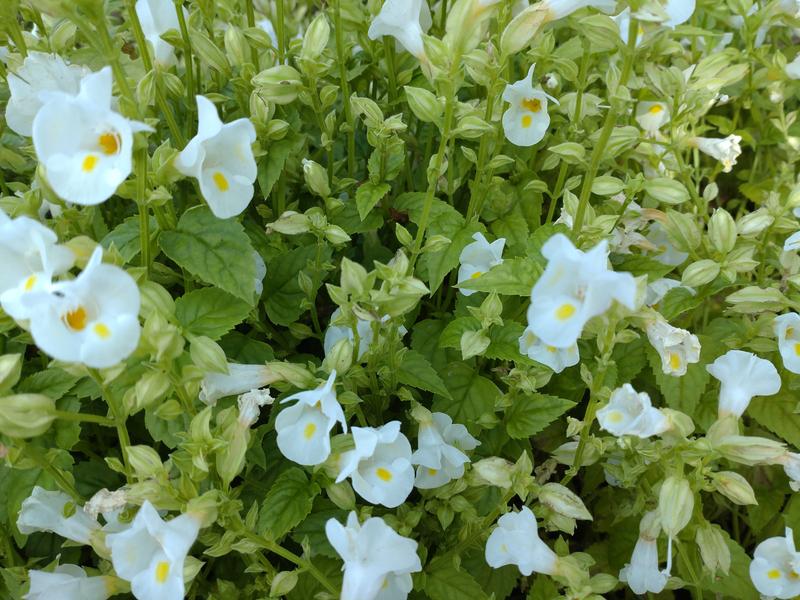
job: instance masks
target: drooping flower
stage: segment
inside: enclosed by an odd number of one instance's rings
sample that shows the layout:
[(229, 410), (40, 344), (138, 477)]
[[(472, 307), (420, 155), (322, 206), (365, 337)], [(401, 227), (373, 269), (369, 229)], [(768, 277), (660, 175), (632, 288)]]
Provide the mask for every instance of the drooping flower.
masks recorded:
[(130, 582), (132, 592), (138, 600), (178, 600), (184, 597), (183, 565), (187, 555), (199, 532), (201, 522), (190, 514), (183, 514), (167, 522), (163, 520), (149, 501), (145, 501), (128, 529), (107, 535), (106, 543), (111, 553), (111, 561), (118, 576)]
[(774, 537), (764, 540), (756, 547), (750, 567), (750, 577), (757, 590), (765, 597), (784, 599), (794, 598), (800, 594), (800, 555), (795, 548), (792, 529), (786, 527), (785, 537)]
[(662, 102), (639, 102), (636, 111), (636, 121), (644, 131), (651, 135), (655, 135), (662, 126), (669, 122), (670, 118), (670, 114), (668, 106)]
[(62, 600), (104, 600), (112, 595), (123, 591), (116, 586), (113, 578), (105, 576), (89, 577), (81, 567), (69, 564), (57, 566), (53, 572), (34, 570), (29, 570), (30, 586), (29, 592), (22, 598), (26, 600), (51, 600), (55, 598)]
[(6, 106), (6, 122), (11, 129), (20, 135), (31, 137), (34, 118), (44, 103), (41, 92), (61, 92), (71, 95), (77, 95), (80, 89), (81, 80), (89, 71), (84, 67), (76, 65), (68, 65), (59, 55), (30, 51), (17, 72), (8, 74), (7, 80), (10, 96)]
[(431, 421), (420, 424), (418, 448), (411, 457), (412, 463), (418, 465), (415, 484), (419, 489), (431, 489), (442, 486), (451, 480), (461, 478), (464, 473), (464, 464), (471, 462), (464, 451), (472, 450), (478, 446), (479, 442), (469, 434), (465, 426), (461, 424), (454, 424), (450, 416), (440, 412), (433, 412)]
[(663, 226), (657, 222), (653, 222), (650, 226), (646, 239), (658, 250), (653, 256), (654, 259), (666, 265), (675, 266), (682, 264), (688, 258), (689, 254), (676, 249)]
[(636, 286), (633, 276), (629, 273), (616, 273), (607, 267), (608, 243), (604, 240), (586, 253), (575, 248), (570, 240), (563, 234), (555, 234), (542, 246), (542, 254), (548, 261), (547, 267), (532, 289), (530, 306), (528, 310), (528, 324), (533, 333), (547, 344), (559, 348), (568, 348), (574, 345), (588, 320), (607, 311), (615, 300), (631, 309), (635, 308)]
[(360, 525), (355, 511), (349, 513), (346, 526), (332, 518), (327, 521), (325, 529), (328, 540), (344, 562), (343, 570), (344, 574), (340, 600), (404, 600), (412, 588), (412, 579), (410, 573), (421, 571), (421, 564), (417, 552), (417, 541), (398, 535), (381, 517), (371, 517)]
[(486, 543), (485, 558), (488, 565), (494, 568), (498, 568), (512, 564), (517, 566), (523, 575), (528, 576), (534, 572), (551, 575), (557, 571), (558, 556), (539, 538), (536, 517), (526, 505), (518, 512), (508, 512), (498, 519), (497, 526), (490, 535)]
[(519, 339), (519, 350), (521, 354), (526, 356), (531, 359), (550, 367), (556, 373), (560, 373), (566, 368), (578, 364), (579, 360), (579, 352), (577, 344), (564, 348), (558, 348), (547, 344), (537, 337), (531, 327), (527, 327)]
[(105, 368), (113, 366), (127, 358), (137, 347), (140, 335), (140, 326), (138, 318), (140, 299), (139, 289), (133, 278), (122, 269), (113, 265), (102, 263), (103, 247), (97, 247), (86, 267), (76, 279), (52, 284), (49, 291), (31, 294), (31, 334), (36, 344), (42, 351), (56, 359), (68, 362), (79, 362), (93, 368)]
[[(464, 247), (459, 256), (460, 266), (458, 274), (458, 283), (478, 278), (493, 267), (503, 263), (502, 255), (506, 240), (505, 238), (499, 238), (490, 244), (482, 233), (477, 232), (471, 237), (474, 241)], [(474, 294), (475, 290), (460, 288), (460, 292), (466, 296)]]
[(557, 100), (539, 88), (533, 88), (533, 73), (536, 65), (533, 64), (524, 78), (512, 84), (507, 85), (502, 96), (503, 100), (510, 103), (509, 108), (503, 114), (502, 122), (506, 138), (513, 144), (524, 147), (531, 146), (542, 140), (550, 125), (550, 117), (548, 113), (548, 99), (558, 104)]
[(153, 47), (153, 57), (156, 63), (168, 67), (175, 63), (175, 53), (171, 45), (160, 37), (171, 29), (179, 30), (179, 22), (175, 5), (171, 0), (137, 0), (135, 7), (145, 38)]
[(222, 122), (213, 103), (203, 96), (196, 96), (199, 123), (197, 135), (191, 140), (175, 160), (175, 168), (184, 175), (197, 178), (202, 195), (214, 215), (223, 220), (238, 215), (249, 205), (254, 193), (253, 183), (257, 174), (257, 167), (251, 146), (256, 138), (255, 128), (249, 119), (241, 118), (229, 123)]
[(785, 368), (789, 371), (796, 374), (800, 374), (800, 314), (793, 312), (781, 315), (775, 318), (773, 325), (775, 333), (778, 339), (778, 346), (783, 362)]
[(781, 384), (780, 376), (772, 363), (751, 353), (738, 350), (732, 350), (717, 358), (712, 364), (705, 366), (708, 372), (721, 382), (719, 402), (719, 417), (732, 414), (739, 418), (744, 412), (754, 396), (774, 395), (780, 390)]
[(405, 435), (400, 432), (400, 421), (392, 421), (378, 428), (366, 427), (352, 427), (352, 433), (355, 446), (354, 450), (343, 453), (340, 459), (341, 470), (337, 478), (338, 483), (350, 476), (354, 491), (368, 502), (394, 508), (403, 503), (411, 492), (414, 485), (414, 470), (411, 463), (412, 452), (410, 444)]
[(671, 568), (671, 547), (672, 541), (669, 537), (668, 546), (667, 567), (663, 570), (659, 570), (659, 565), (657, 543), (659, 528), (656, 517), (656, 511), (651, 511), (645, 515), (640, 523), (640, 533), (632, 554), (630, 563), (626, 564), (620, 572), (619, 579), (627, 583), (631, 590), (636, 594), (652, 593), (657, 594), (663, 591), (670, 576)]
[(662, 373), (678, 377), (685, 375), (688, 365), (699, 361), (701, 347), (697, 337), (686, 330), (674, 327), (661, 318), (648, 322), (646, 329), (648, 339), (659, 354), (662, 362)]
[(583, 8), (590, 7), (596, 8), (606, 13), (611, 13), (615, 8), (616, 0), (543, 0), (542, 5), (548, 10), (551, 20), (555, 20), (567, 17), (574, 12)]
[(384, 36), (393, 36), (403, 48), (422, 61), (425, 53), (422, 35), (431, 25), (431, 16), (427, 2), (423, 0), (386, 0), (377, 16), (373, 19), (368, 31), (368, 36), (372, 41)]
[(257, 422), (260, 416), (261, 410), (264, 406), (272, 405), (274, 401), (269, 390), (270, 389), (254, 389), (240, 395), (237, 399), (237, 403), (239, 414), (238, 423), (244, 428), (248, 428)]
[(200, 401), (207, 405), (212, 406), (221, 398), (238, 395), (265, 387), (276, 381), (277, 377), (271, 369), (263, 364), (247, 364), (227, 363), (228, 373), (226, 374), (213, 372), (207, 373), (201, 382), (199, 397)]
[(669, 421), (665, 414), (651, 405), (650, 396), (644, 392), (637, 393), (630, 384), (625, 384), (613, 391), (608, 404), (598, 411), (597, 418), (601, 428), (616, 436), (629, 435), (645, 438), (662, 433), (669, 428)]
[(32, 125), (32, 137), (38, 159), (44, 167), (47, 180), (55, 193), (64, 200), (82, 205), (95, 205), (103, 202), (112, 196), (120, 184), (131, 174), (132, 166), (133, 134), (142, 131), (152, 131), (151, 127), (139, 122), (129, 120), (111, 109), (112, 89), (112, 76), (110, 67), (106, 67), (98, 72), (89, 74), (81, 80), (79, 93), (75, 95), (59, 92), (49, 92), (45, 103), (37, 113)]
[(90, 544), (93, 533), (100, 530), (99, 523), (86, 514), (80, 506), (76, 506), (70, 497), (62, 492), (46, 490), (39, 486), (35, 486), (28, 498), (23, 501), (17, 520), (17, 527), (21, 533), (28, 535), (35, 532), (53, 532), (60, 536), (80, 544)]
[(704, 153), (719, 161), (723, 166), (723, 172), (727, 173), (731, 172), (733, 166), (737, 164), (737, 159), (741, 154), (742, 151), (740, 146), (741, 136), (732, 134), (724, 138), (717, 138), (695, 137), (688, 141), (690, 145), (697, 148)]
[(275, 424), (278, 448), (285, 457), (299, 464), (308, 466), (321, 464), (327, 459), (331, 451), (329, 434), (337, 422), (341, 423), (344, 433), (348, 432), (344, 413), (336, 397), (334, 386), (336, 374), (334, 369), (323, 386), (314, 390), (300, 392), (285, 398), (282, 402), (297, 401), (294, 405), (281, 411), (278, 415)]

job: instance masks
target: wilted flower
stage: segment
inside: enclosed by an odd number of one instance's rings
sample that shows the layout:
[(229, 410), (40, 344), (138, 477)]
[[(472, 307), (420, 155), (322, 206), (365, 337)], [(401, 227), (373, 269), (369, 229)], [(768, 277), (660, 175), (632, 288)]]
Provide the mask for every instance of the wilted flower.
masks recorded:
[(645, 438), (662, 433), (669, 428), (669, 420), (661, 411), (651, 405), (650, 396), (644, 392), (637, 393), (630, 384), (624, 384), (621, 388), (617, 388), (611, 395), (609, 403), (597, 412), (597, 417), (600, 427), (616, 436), (629, 435)]
[(273, 371), (263, 364), (245, 364), (227, 363), (228, 373), (207, 373), (202, 381), (199, 396), (200, 401), (207, 405), (212, 406), (221, 398), (229, 396), (236, 396), (257, 389), (262, 388), (272, 383), (277, 379)]
[(282, 402), (297, 401), (294, 405), (281, 411), (275, 422), (278, 448), (285, 457), (301, 465), (315, 465), (323, 463), (328, 457), (331, 451), (329, 434), (337, 422), (341, 423), (344, 432), (348, 432), (345, 416), (336, 396), (334, 386), (336, 374), (334, 369), (324, 385), (317, 389), (300, 392), (285, 398)]
[(442, 486), (451, 480), (461, 478), (464, 473), (464, 464), (470, 462), (469, 458), (463, 451), (472, 450), (479, 445), (478, 441), (469, 434), (465, 426), (461, 424), (454, 424), (449, 416), (440, 412), (434, 412), (431, 421), (420, 424), (418, 450), (414, 452), (411, 459), (412, 463), (418, 465), (415, 484), (419, 489), (430, 489)]
[(153, 48), (155, 62), (168, 67), (175, 63), (175, 54), (171, 45), (160, 37), (171, 29), (179, 30), (179, 24), (175, 4), (170, 0), (137, 0), (135, 7), (144, 35)]
[(536, 518), (531, 510), (527, 506), (523, 506), (519, 512), (508, 512), (498, 519), (497, 526), (490, 535), (486, 543), (485, 556), (487, 564), (495, 569), (512, 564), (517, 565), (522, 575), (529, 576), (534, 572), (551, 575), (557, 571), (558, 557), (539, 537)]
[(662, 102), (639, 102), (636, 111), (636, 121), (644, 131), (651, 135), (656, 134), (661, 127), (670, 121), (670, 113), (666, 104)]
[(249, 119), (242, 118), (229, 123), (222, 122), (213, 103), (202, 95), (196, 97), (198, 113), (198, 133), (187, 145), (175, 160), (175, 168), (183, 174), (198, 179), (203, 197), (214, 215), (222, 219), (238, 215), (249, 205), (254, 193), (253, 183), (256, 179), (257, 169), (251, 145), (256, 139), (255, 127)]
[[(472, 237), (475, 241), (465, 246), (459, 256), (460, 266), (458, 274), (458, 284), (478, 277), (503, 262), (502, 255), (506, 239), (499, 238), (490, 244), (481, 232), (476, 232)], [(466, 296), (474, 294), (475, 290), (461, 288), (460, 292)]]
[(533, 75), (535, 64), (533, 64), (524, 78), (512, 84), (507, 85), (502, 96), (503, 100), (510, 103), (510, 107), (504, 112), (502, 120), (506, 138), (515, 145), (524, 147), (534, 145), (542, 140), (550, 124), (550, 118), (548, 112), (548, 99), (558, 104), (557, 100), (540, 89), (533, 87)]
[(111, 561), (118, 576), (130, 582), (132, 593), (140, 600), (181, 600), (184, 596), (183, 566), (187, 555), (199, 532), (201, 522), (190, 514), (183, 514), (167, 522), (163, 521), (149, 501), (145, 501), (128, 529), (120, 532), (107, 535), (106, 543), (111, 553)]
[(430, 12), (426, 0), (386, 0), (377, 16), (373, 19), (368, 31), (368, 37), (373, 40), (386, 36), (394, 37), (403, 48), (419, 59), (423, 58), (425, 53), (422, 34), (431, 24)]
[(652, 593), (657, 594), (663, 591), (670, 576), (671, 566), (671, 538), (669, 538), (667, 565), (663, 571), (658, 569), (659, 562), (657, 545), (658, 529), (654, 511), (645, 515), (640, 524), (640, 533), (632, 554), (631, 561), (620, 571), (619, 579), (627, 583), (631, 590), (636, 594)]
[(754, 396), (775, 395), (781, 388), (781, 379), (774, 366), (770, 361), (759, 358), (755, 354), (738, 350), (732, 350), (718, 358), (706, 368), (709, 373), (721, 382), (719, 402), (719, 417), (732, 414), (739, 418), (744, 412)]
[(35, 486), (28, 498), (23, 501), (17, 521), (17, 527), (21, 533), (28, 535), (35, 532), (53, 532), (60, 536), (80, 544), (90, 544), (92, 534), (100, 529), (99, 523), (84, 512), (80, 506), (76, 506), (70, 497), (62, 492), (46, 490), (39, 486)]
[(675, 376), (681, 376), (685, 375), (688, 365), (699, 361), (701, 347), (698, 338), (686, 330), (674, 327), (661, 318), (647, 323), (646, 330), (648, 339), (659, 354), (662, 362), (662, 370), (664, 374)]
[(718, 160), (723, 166), (723, 172), (727, 173), (731, 171), (742, 151), (740, 146), (741, 136), (735, 135), (730, 135), (725, 138), (713, 138), (697, 137), (693, 138), (688, 142), (691, 146), (696, 147), (702, 152)]
[(793, 312), (781, 315), (775, 318), (773, 325), (775, 333), (778, 339), (778, 346), (783, 362), (785, 368), (791, 372), (796, 374), (800, 374), (800, 314)]
[(774, 537), (764, 540), (756, 547), (750, 567), (750, 577), (757, 590), (765, 597), (784, 599), (794, 598), (800, 594), (800, 555), (795, 548), (792, 529), (786, 527), (785, 537)]
[(688, 253), (683, 252), (676, 249), (669, 238), (663, 226), (657, 222), (653, 222), (650, 226), (646, 239), (658, 250), (653, 256), (654, 259), (666, 265), (674, 266), (682, 264), (688, 257)]
[(526, 356), (531, 359), (550, 367), (556, 373), (560, 373), (566, 368), (578, 364), (579, 360), (579, 352), (577, 344), (564, 348), (559, 348), (546, 344), (536, 336), (531, 327), (527, 327), (519, 339), (519, 350), (521, 354)]
[(410, 573), (421, 571), (421, 564), (417, 552), (417, 541), (398, 535), (381, 517), (373, 517), (360, 524), (355, 512), (349, 512), (346, 527), (333, 518), (327, 520), (325, 529), (327, 538), (344, 562), (344, 574), (340, 600), (404, 600), (412, 588), (412, 579)]
[(33, 143), (38, 158), (46, 170), (46, 178), (55, 193), (66, 201), (84, 205), (95, 205), (103, 202), (112, 196), (120, 184), (130, 175), (132, 167), (133, 133), (153, 130), (149, 126), (125, 118), (111, 109), (112, 89), (112, 75), (110, 67), (105, 67), (101, 71), (87, 75), (81, 80), (79, 93), (75, 95), (59, 92), (49, 92), (45, 103), (37, 113), (32, 126)]
[(274, 401), (268, 388), (262, 389), (255, 389), (240, 395), (237, 399), (237, 405), (239, 413), (238, 423), (244, 428), (248, 428), (257, 422), (260, 416), (261, 408), (273, 404)]
[(23, 598), (27, 600), (51, 600), (55, 598), (62, 600), (104, 600), (114, 594), (120, 593), (124, 590), (117, 589), (113, 579), (105, 576), (89, 577), (81, 567), (69, 564), (57, 566), (53, 572), (34, 570), (29, 571), (30, 585), (29, 591)]
[(352, 479), (353, 490), (368, 502), (394, 508), (403, 503), (411, 492), (414, 485), (414, 472), (411, 462), (412, 452), (410, 444), (405, 435), (400, 432), (400, 421), (392, 421), (378, 428), (364, 427), (352, 427), (352, 433), (355, 446), (354, 450), (343, 453), (340, 460), (341, 469), (336, 481), (340, 482), (348, 477)]

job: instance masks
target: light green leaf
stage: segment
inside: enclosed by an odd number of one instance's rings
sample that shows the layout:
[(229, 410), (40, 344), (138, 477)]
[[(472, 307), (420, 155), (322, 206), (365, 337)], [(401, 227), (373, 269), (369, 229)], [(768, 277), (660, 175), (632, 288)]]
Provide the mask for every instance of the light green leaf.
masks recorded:
[(543, 271), (543, 265), (537, 263), (529, 258), (516, 257), (510, 259), (506, 259), (502, 264), (495, 266), (478, 277), (458, 284), (458, 288), (487, 292), (496, 292), (502, 295), (516, 295), (526, 297), (530, 295), (533, 286)]
[(554, 396), (537, 393), (529, 395), (516, 397), (510, 407), (506, 409), (505, 420), (507, 432), (510, 437), (516, 439), (527, 438), (537, 434), (568, 410), (575, 406), (575, 402)]
[(70, 391), (80, 378), (56, 367), (40, 371), (35, 373), (20, 382), (16, 389), (16, 393), (43, 394), (57, 401)]
[(647, 354), (655, 379), (668, 407), (685, 413), (689, 415), (693, 415), (698, 402), (702, 395), (708, 383), (710, 376), (706, 370), (703, 361), (688, 365), (686, 374), (680, 377), (664, 374), (661, 365), (661, 360), (658, 354), (652, 347), (647, 347)]
[[(101, 245), (109, 250), (112, 246), (116, 248), (123, 260), (128, 263), (141, 252), (139, 218), (137, 217), (131, 217), (125, 220), (105, 236), (101, 241)], [(150, 217), (150, 225), (151, 239), (157, 228), (157, 223), (154, 217)]]
[(361, 220), (363, 221), (372, 209), (390, 190), (391, 186), (387, 183), (375, 184), (371, 182), (366, 182), (357, 189), (356, 196), (356, 203)]
[(796, 414), (798, 403), (797, 395), (787, 390), (776, 395), (765, 397), (757, 397), (752, 400), (747, 413), (763, 426), (782, 438), (796, 448), (800, 447), (800, 415)]
[(397, 374), (398, 381), (401, 383), (443, 396), (450, 399), (450, 393), (441, 378), (425, 357), (421, 354), (413, 350), (408, 350), (403, 355), (403, 359)]
[(464, 247), (473, 241), (472, 236), (483, 228), (477, 223), (471, 223), (459, 230), (452, 238), (451, 244), (443, 250), (424, 254), (420, 261), (420, 265), (427, 271), (427, 282), (432, 294), (438, 289), (447, 274), (459, 265), (459, 257)]
[(186, 331), (195, 335), (209, 337), (215, 341), (227, 333), (246, 318), (251, 309), (249, 304), (221, 290), (214, 288), (203, 288), (189, 292), (175, 302), (176, 314), (177, 319)]
[(275, 540), (280, 538), (300, 523), (310, 514), (314, 498), (319, 494), (320, 489), (318, 485), (310, 482), (301, 468), (291, 467), (278, 476), (264, 500), (261, 507), (257, 529), (259, 533)]

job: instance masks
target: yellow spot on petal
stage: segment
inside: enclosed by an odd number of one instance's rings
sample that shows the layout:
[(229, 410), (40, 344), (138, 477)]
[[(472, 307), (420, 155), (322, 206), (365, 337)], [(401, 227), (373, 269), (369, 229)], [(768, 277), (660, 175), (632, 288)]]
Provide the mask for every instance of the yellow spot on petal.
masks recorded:
[(675, 353), (670, 353), (669, 359), (669, 363), (671, 370), (675, 371), (679, 369), (681, 365), (681, 361), (679, 355)]
[(648, 110), (649, 113), (654, 115), (658, 114), (663, 111), (663, 107), (659, 104), (654, 104), (656, 105), (651, 106)]
[(521, 120), (521, 124), (523, 128), (528, 128), (530, 127), (532, 123), (532, 119), (530, 115), (524, 115)]
[(437, 469), (428, 468), (428, 474), (431, 476), (436, 475), (438, 471), (437, 470)]
[(216, 171), (212, 177), (214, 182), (220, 191), (224, 192), (229, 189), (229, 182), (222, 172)]
[(542, 107), (541, 102), (537, 97), (532, 99), (527, 99), (523, 100), (521, 104), (523, 108), (529, 111), (536, 113), (540, 112)]
[(381, 588), (382, 589), (386, 589), (388, 586), (388, 577), (386, 578), (384, 578)]
[(501, 544), (501, 546), (500, 548), (503, 553), (507, 553), (508, 552), (508, 548), (506, 544)]
[(26, 280), (24, 284), (24, 290), (26, 291), (30, 291), (35, 286), (37, 279), (36, 275), (30, 275)]
[(80, 331), (84, 330), (87, 324), (87, 316), (86, 311), (81, 305), (74, 310), (68, 312), (61, 318), (69, 328), (75, 331)]
[(780, 571), (777, 569), (773, 569), (769, 571), (768, 570), (767, 577), (770, 579), (779, 579), (781, 575)]
[(102, 134), (98, 138), (98, 144), (102, 150), (107, 155), (115, 155), (119, 150), (120, 142), (118, 134), (107, 132)]
[(576, 311), (576, 309), (574, 305), (567, 303), (560, 305), (556, 311), (556, 318), (562, 321), (568, 319), (574, 315)]
[(622, 421), (623, 419), (623, 414), (619, 411), (614, 410), (608, 413), (608, 421), (612, 423), (618, 423)]
[(310, 440), (313, 436), (317, 428), (316, 424), (312, 423), (308, 423), (304, 429), (303, 435), (306, 440)]
[(377, 477), (386, 482), (391, 481), (393, 477), (391, 472), (384, 468), (380, 467), (375, 470)]
[(790, 337), (793, 335), (794, 331), (793, 327), (787, 327), (787, 328), (785, 331), (785, 337)]
[(796, 355), (800, 356), (800, 343), (795, 343), (794, 346), (794, 351)]
[(471, 275), (470, 278), (471, 279), (475, 279), (481, 276), (482, 274), (482, 272), (481, 271), (477, 271)]
[(101, 323), (96, 323), (93, 328), (95, 334), (99, 337), (103, 339), (107, 338), (111, 335), (111, 331), (105, 324)]
[(155, 572), (155, 577), (157, 582), (162, 584), (166, 581), (169, 574), (170, 567), (169, 563), (165, 561), (162, 561), (157, 564)]
[(84, 159), (82, 165), (82, 170), (88, 173), (93, 171), (97, 165), (98, 161), (98, 157), (92, 154), (88, 154)]
[(546, 346), (546, 350), (550, 353), (556, 353), (558, 349), (552, 346)]

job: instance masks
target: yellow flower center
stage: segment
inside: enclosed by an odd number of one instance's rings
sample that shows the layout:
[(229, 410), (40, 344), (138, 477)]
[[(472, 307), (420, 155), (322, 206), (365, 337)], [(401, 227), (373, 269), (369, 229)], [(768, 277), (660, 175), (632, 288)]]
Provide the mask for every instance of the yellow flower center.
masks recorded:
[(670, 353), (669, 359), (669, 363), (672, 370), (678, 370), (681, 365), (681, 361), (679, 355), (675, 353)]
[(103, 339), (107, 338), (111, 335), (111, 331), (105, 324), (101, 323), (96, 323), (93, 328), (95, 334), (99, 337)]
[(82, 170), (88, 173), (93, 171), (97, 165), (99, 158), (91, 153), (84, 158), (82, 165)]
[(785, 331), (785, 337), (790, 337), (793, 335), (794, 331), (793, 327), (788, 327)]
[(61, 318), (69, 328), (75, 331), (80, 331), (84, 330), (87, 324), (87, 314), (85, 309), (81, 305), (74, 310), (68, 312)]
[(621, 412), (616, 410), (609, 412), (608, 414), (608, 418), (609, 422), (614, 423), (618, 423), (622, 421), (623, 420), (623, 416)]
[(536, 113), (540, 112), (542, 107), (539, 99), (533, 98), (535, 99), (526, 99), (522, 101), (522, 108), (532, 112)]
[(654, 104), (656, 105), (651, 106), (648, 110), (649, 113), (654, 115), (658, 114), (663, 111), (663, 107), (658, 104)]
[(431, 476), (436, 475), (438, 471), (436, 469), (428, 468), (428, 474)]
[(308, 423), (305, 427), (303, 433), (305, 439), (310, 440), (313, 436), (317, 428), (316, 424), (312, 423)]
[(470, 278), (471, 279), (475, 279), (481, 276), (482, 274), (482, 272), (481, 271), (477, 271), (471, 275)]
[(525, 116), (524, 114), (521, 120), (521, 124), (523, 128), (528, 128), (532, 125), (532, 120), (531, 116), (526, 114)]
[(794, 346), (794, 351), (796, 355), (800, 356), (800, 343), (795, 343)]
[(114, 155), (119, 151), (120, 141), (118, 135), (110, 132), (102, 133), (98, 138), (98, 144), (102, 150), (107, 155)]
[(546, 346), (546, 350), (550, 353), (556, 353), (558, 349), (552, 346)]
[(170, 567), (169, 563), (165, 561), (162, 561), (157, 564), (155, 572), (155, 577), (157, 582), (162, 584), (166, 581), (169, 574)]
[(377, 477), (386, 482), (391, 481), (393, 477), (391, 472), (383, 467), (380, 467), (375, 470)]
[(576, 309), (574, 305), (567, 303), (560, 305), (556, 311), (556, 315), (557, 319), (562, 320), (568, 319), (574, 315), (576, 311)]
[(27, 291), (31, 291), (34, 286), (35, 286), (37, 279), (36, 275), (30, 275), (26, 280), (24, 284), (24, 290)]
[(781, 575), (779, 570), (777, 569), (773, 569), (769, 571), (768, 570), (767, 577), (770, 579), (779, 579)]
[(222, 172), (216, 171), (212, 177), (214, 182), (220, 191), (224, 192), (229, 189), (229, 182)]

